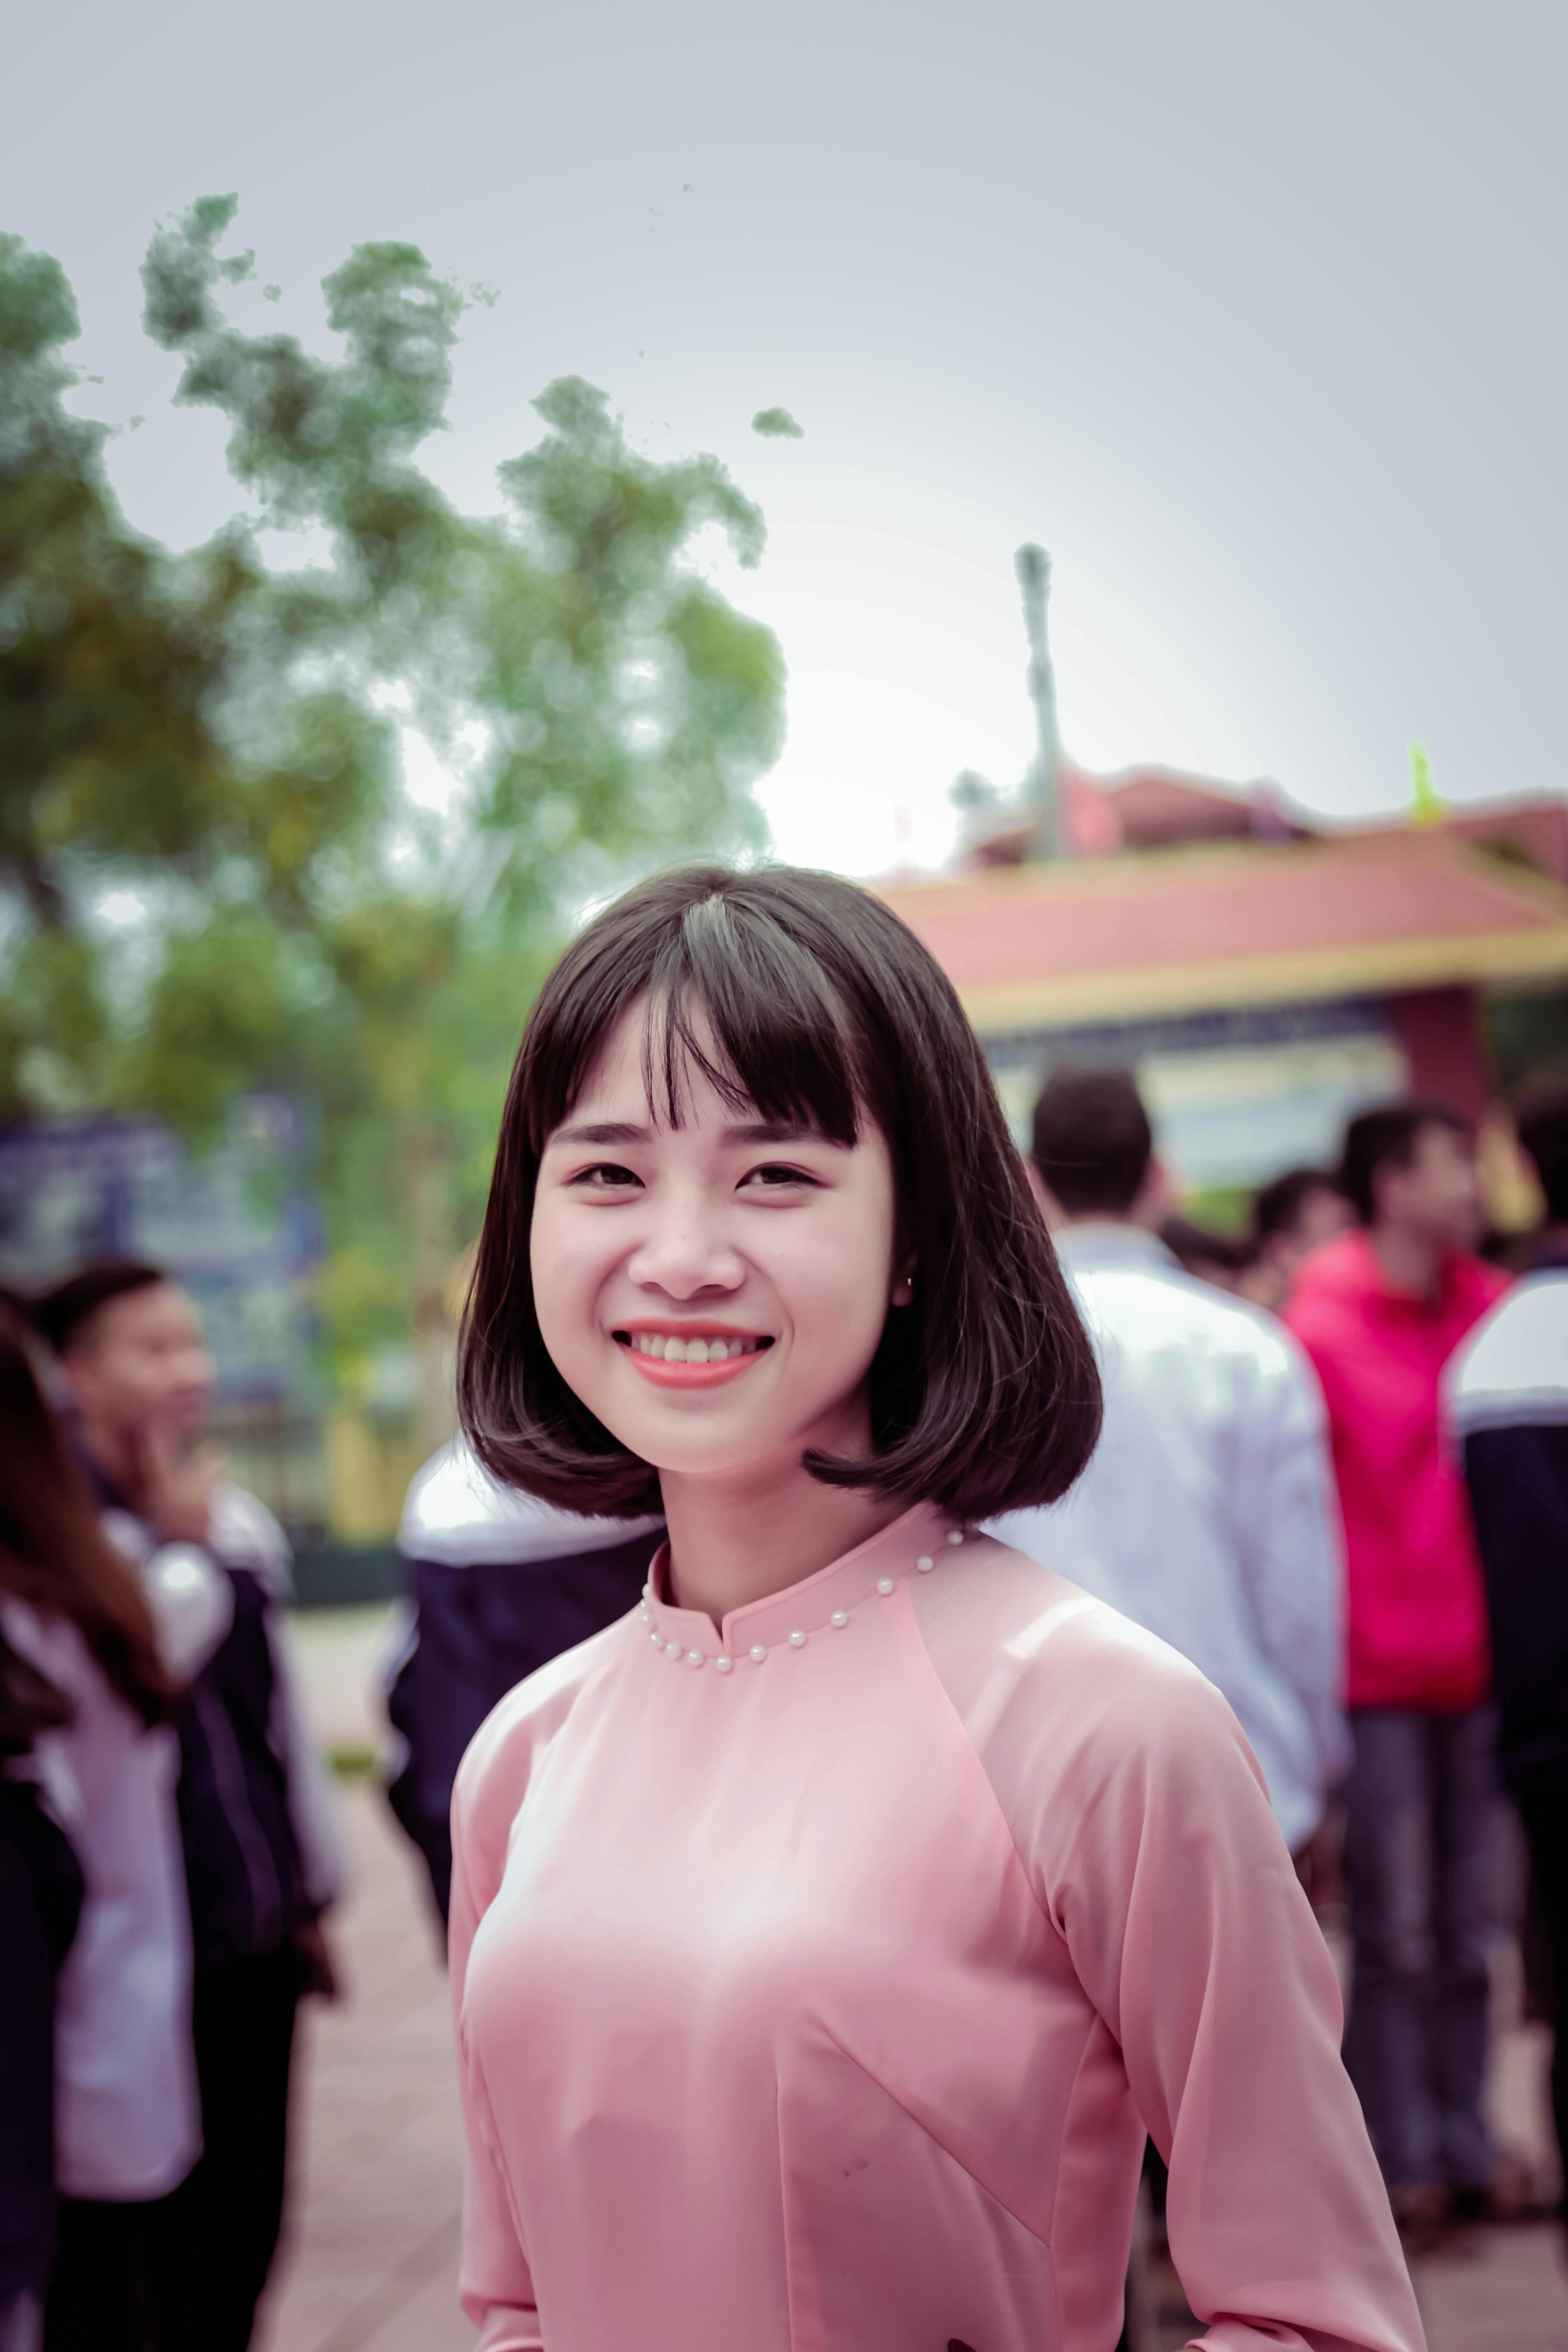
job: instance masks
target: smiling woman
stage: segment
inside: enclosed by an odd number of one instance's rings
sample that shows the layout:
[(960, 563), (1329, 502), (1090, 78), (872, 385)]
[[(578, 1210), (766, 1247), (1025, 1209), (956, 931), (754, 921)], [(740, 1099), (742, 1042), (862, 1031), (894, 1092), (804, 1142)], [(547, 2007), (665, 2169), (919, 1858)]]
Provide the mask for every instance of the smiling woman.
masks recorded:
[[(747, 1410), (810, 1480), (893, 1507), (929, 1497), (975, 1517), (1066, 1491), (1090, 1452), (1100, 1423), (1098, 1370), (1008, 1137), (984, 1058), (945, 976), (897, 918), (868, 893), (827, 875), (696, 868), (644, 884), (591, 925), (552, 973), (528, 1024), (507, 1105), (466, 1329), (461, 1374), (464, 1413), (478, 1450), (496, 1475), (564, 1506), (634, 1515), (662, 1507), (658, 1472), (676, 1470), (629, 1402), (631, 1364), (609, 1361), (616, 1330), (681, 1342), (768, 1339), (766, 1380)], [(832, 1428), (793, 1422), (807, 1403), (837, 1408)], [(798, 1330), (780, 1284), (800, 1297), (811, 1331)]]
[(935, 962), (879, 900), (826, 875), (698, 869), (647, 883), (598, 918), (561, 962), (530, 1018), (507, 1107), (464, 1340), (462, 1404), (476, 1447), (501, 1479), (585, 1512), (664, 1510), (670, 1534), (636, 1612), (520, 1685), (475, 1738), (454, 1793), (450, 1953), (468, 2141), (462, 2290), (485, 2352), (1102, 2352), (1115, 2339), (1144, 2132), (1169, 2159), (1172, 2248), (1215, 2351), (1413, 2352), (1421, 2336), (1381, 2182), (1340, 2057), (1336, 1980), (1235, 1718), (1196, 1671), (1096, 1601), (974, 1528), (975, 1517), (1065, 1492), (1092, 1450), (1100, 1419), (1096, 1363), (1010, 1141), (979, 1048)]

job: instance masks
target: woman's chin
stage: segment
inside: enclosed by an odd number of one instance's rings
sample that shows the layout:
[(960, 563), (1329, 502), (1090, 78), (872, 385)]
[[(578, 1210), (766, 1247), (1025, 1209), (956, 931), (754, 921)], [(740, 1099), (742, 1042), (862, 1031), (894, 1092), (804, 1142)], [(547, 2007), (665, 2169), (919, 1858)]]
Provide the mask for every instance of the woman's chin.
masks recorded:
[[(721, 1485), (768, 1475), (786, 1476), (793, 1465), (787, 1457), (781, 1458), (774, 1444), (764, 1448), (690, 1446), (665, 1444), (656, 1448), (647, 1444), (636, 1449), (661, 1477)], [(798, 1466), (799, 1454), (796, 1451), (793, 1466)]]
[(813, 1440), (805, 1435), (781, 1448), (776, 1423), (763, 1429), (671, 1428), (665, 1415), (654, 1416), (620, 1416), (605, 1424), (621, 1444), (665, 1477), (721, 1483), (775, 1475), (781, 1479), (798, 1470), (801, 1454)]

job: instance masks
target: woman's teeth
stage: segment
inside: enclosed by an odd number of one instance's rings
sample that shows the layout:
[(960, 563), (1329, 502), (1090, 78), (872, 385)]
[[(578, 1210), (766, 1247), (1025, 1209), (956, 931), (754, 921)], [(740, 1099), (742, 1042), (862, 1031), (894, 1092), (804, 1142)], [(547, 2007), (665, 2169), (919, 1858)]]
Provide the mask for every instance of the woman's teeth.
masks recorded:
[(705, 1363), (724, 1361), (731, 1358), (755, 1352), (762, 1343), (756, 1338), (738, 1338), (729, 1342), (718, 1338), (687, 1339), (658, 1333), (638, 1332), (630, 1335), (630, 1346), (635, 1351), (671, 1362)]

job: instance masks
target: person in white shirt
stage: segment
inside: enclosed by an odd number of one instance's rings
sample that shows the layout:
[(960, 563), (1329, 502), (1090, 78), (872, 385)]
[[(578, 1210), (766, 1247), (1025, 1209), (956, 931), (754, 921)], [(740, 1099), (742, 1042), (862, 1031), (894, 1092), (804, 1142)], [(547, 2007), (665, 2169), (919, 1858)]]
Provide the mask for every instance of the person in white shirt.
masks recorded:
[(1102, 1437), (1086, 1472), (1061, 1503), (1000, 1519), (993, 1532), (1091, 1591), (1183, 1654), (1218, 1687), (1237, 1715), (1262, 1768), (1279, 1829), (1303, 1867), (1350, 1756), (1342, 1709), (1342, 1578), (1340, 1535), (1323, 1402), (1307, 1358), (1281, 1324), (1184, 1273), (1155, 1231), (1171, 1203), (1145, 1110), (1131, 1079), (1119, 1071), (1081, 1070), (1053, 1075), (1035, 1108), (1031, 1178), (1100, 1357), (1105, 1404)]

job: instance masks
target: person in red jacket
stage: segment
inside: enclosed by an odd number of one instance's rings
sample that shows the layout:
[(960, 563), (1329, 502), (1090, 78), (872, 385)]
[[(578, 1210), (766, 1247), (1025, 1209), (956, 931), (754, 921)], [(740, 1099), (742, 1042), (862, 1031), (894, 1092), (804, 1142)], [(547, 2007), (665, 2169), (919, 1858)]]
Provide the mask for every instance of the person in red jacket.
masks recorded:
[(1497, 2163), (1481, 2110), (1488, 2026), (1489, 1855), (1495, 1786), (1487, 1601), (1461, 1471), (1442, 1433), (1440, 1382), (1446, 1361), (1506, 1284), (1473, 1254), (1484, 1223), (1473, 1135), (1467, 1121), (1442, 1103), (1417, 1101), (1367, 1111), (1348, 1127), (1339, 1181), (1360, 1222), (1307, 1260), (1284, 1318), (1314, 1361), (1327, 1402), (1346, 1539), (1349, 1711), (1354, 1748), (1346, 1836), (1353, 1973), (1345, 2055), (1399, 2219), (1416, 2238), (1486, 2205)]

